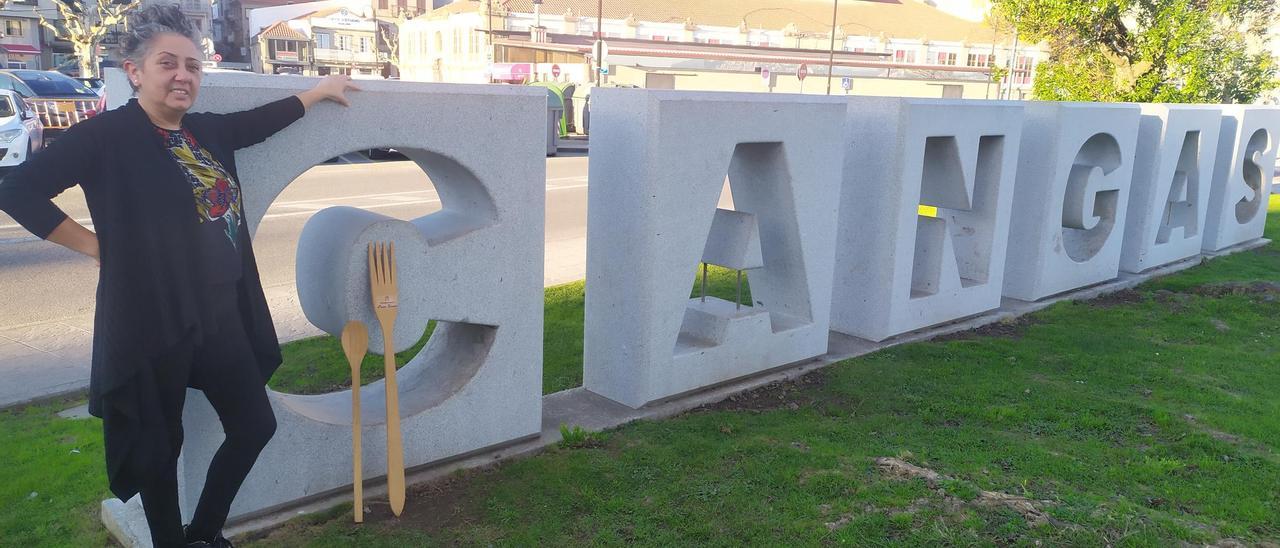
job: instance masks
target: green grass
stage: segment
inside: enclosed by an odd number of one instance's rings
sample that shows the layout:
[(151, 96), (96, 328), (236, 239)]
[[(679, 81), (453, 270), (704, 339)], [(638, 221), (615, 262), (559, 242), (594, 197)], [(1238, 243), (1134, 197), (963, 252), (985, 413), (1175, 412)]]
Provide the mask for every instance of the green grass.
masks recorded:
[[(1280, 281), (1280, 243), (1230, 257), (1098, 301), (1058, 304), (1015, 324), (1017, 335), (1002, 338), (977, 334), (906, 345), (843, 362), (789, 384), (779, 385), (673, 419), (632, 424), (488, 469), (467, 471), (413, 490), (404, 518), (390, 521), (382, 504), (363, 526), (351, 525), (349, 507), (299, 519), (251, 544), (266, 546), (326, 546), (635, 544), (658, 545), (972, 544), (1165, 546), (1236, 538), (1248, 542), (1280, 542), (1280, 333), (1280, 296), (1274, 292), (1207, 290), (1231, 282)], [(95, 523), (98, 502), (106, 495), (98, 421), (67, 421), (52, 415), (63, 406), (48, 405), (0, 412), (0, 537), (5, 545), (102, 545), (105, 535)], [(548, 288), (545, 392), (580, 384), (581, 284)], [(1020, 513), (979, 505), (982, 490), (1038, 500), (1054, 524), (1032, 527)], [(885, 476), (870, 459), (892, 455), (949, 476), (937, 486)], [(732, 299), (732, 276), (720, 271), (714, 287), (720, 296)], [(1271, 213), (1267, 235), (1280, 239), (1280, 214)]]
[(76, 403), (63, 401), (0, 412), (0, 546), (104, 546), (108, 535), (99, 520), (98, 504), (108, 497), (100, 420), (70, 420), (59, 418), (56, 413)]

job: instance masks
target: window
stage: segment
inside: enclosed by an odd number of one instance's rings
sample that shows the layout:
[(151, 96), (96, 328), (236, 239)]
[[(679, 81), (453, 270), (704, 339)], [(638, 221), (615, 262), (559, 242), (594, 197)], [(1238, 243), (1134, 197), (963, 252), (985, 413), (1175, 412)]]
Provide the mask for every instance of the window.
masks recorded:
[(1033, 62), (1031, 57), (1025, 56), (1019, 56), (1015, 65), (1015, 72), (1013, 76), (1013, 80), (1016, 84), (1023, 85), (1030, 84), (1032, 79), (1032, 74)]
[(28, 68), (28, 64), (26, 62), (14, 61), (11, 60), (7, 62), (7, 68), (12, 69), (24, 69)]
[(957, 60), (957, 54), (949, 52), (936, 52), (934, 58), (934, 63), (938, 65), (955, 65)]
[(352, 50), (352, 43), (351, 36), (340, 34), (336, 36), (337, 40), (337, 49), (342, 50), (348, 51)]
[(358, 42), (358, 52), (363, 53), (368, 53), (370, 50), (370, 42), (369, 37), (361, 36)]
[(897, 63), (915, 63), (915, 51), (898, 49), (899, 50), (894, 50), (894, 61)]
[(17, 113), (9, 97), (0, 97), (0, 117), (6, 118), (15, 116)]
[(987, 54), (980, 54), (970, 53), (967, 57), (967, 61), (966, 65), (972, 67), (994, 67), (994, 56)]
[(319, 34), (319, 33), (315, 35), (316, 41), (316, 47), (320, 49), (332, 49), (332, 35), (328, 34)]
[(11, 37), (21, 37), (24, 35), (22, 22), (18, 20), (6, 19), (5, 22), (5, 35)]

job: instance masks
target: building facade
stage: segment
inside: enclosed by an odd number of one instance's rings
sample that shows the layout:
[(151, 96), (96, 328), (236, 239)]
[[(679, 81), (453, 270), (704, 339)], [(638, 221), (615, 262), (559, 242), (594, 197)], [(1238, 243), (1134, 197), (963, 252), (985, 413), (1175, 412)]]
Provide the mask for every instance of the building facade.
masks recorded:
[(345, 74), (354, 75), (382, 75), (383, 64), (376, 50), (376, 25), (374, 20), (346, 7), (330, 7), (266, 25), (252, 38), (252, 70), (263, 73), (313, 75)]
[(9, 0), (0, 11), (0, 68), (19, 69), (23, 68), (46, 70), (67, 64), (75, 64), (71, 54), (72, 48), (69, 42), (58, 40), (51, 32), (39, 25), (39, 15), (44, 15), (46, 19), (53, 21), (61, 20), (60, 14), (51, 2), (55, 0)]
[[(1029, 95), (1036, 66), (1047, 54), (1036, 44), (1013, 45), (1013, 38), (979, 22), (957, 17), (917, 0), (889, 3), (857, 0), (840, 4), (835, 27), (835, 59), (828, 52), (832, 43), (831, 4), (798, 0), (743, 0), (731, 6), (712, 0), (673, 2), (636, 0), (604, 2), (604, 13), (597, 17), (595, 3), (570, 0), (511, 0), (504, 2), (454, 2), (404, 24), (400, 31), (400, 68), (403, 79), (454, 82), (478, 82), (551, 79), (574, 82), (749, 91), (825, 92), (828, 67), (838, 90), (858, 94), (1018, 99)], [(1009, 78), (994, 83), (991, 70), (996, 67), (1012, 68)], [(596, 56), (595, 35), (605, 38), (605, 54)]]
[(304, 31), (291, 25), (304, 22), (299, 20), (291, 20), (278, 22), (261, 31), (255, 38), (251, 63), (253, 71), (268, 74), (314, 74), (312, 43)]

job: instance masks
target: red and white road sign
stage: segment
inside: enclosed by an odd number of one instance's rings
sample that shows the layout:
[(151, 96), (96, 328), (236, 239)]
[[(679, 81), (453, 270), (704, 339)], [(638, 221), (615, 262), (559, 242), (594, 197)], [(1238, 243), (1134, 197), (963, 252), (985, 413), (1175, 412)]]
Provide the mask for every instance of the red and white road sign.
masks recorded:
[(558, 78), (561, 74), (561, 68), (558, 64), (554, 64), (551, 68), (551, 73), (553, 77)]
[(807, 64), (800, 64), (796, 74), (797, 78), (802, 81), (807, 77), (808, 73), (808, 69)]
[(215, 52), (211, 58), (213, 62), (221, 62), (223, 58), (220, 54), (216, 53)]

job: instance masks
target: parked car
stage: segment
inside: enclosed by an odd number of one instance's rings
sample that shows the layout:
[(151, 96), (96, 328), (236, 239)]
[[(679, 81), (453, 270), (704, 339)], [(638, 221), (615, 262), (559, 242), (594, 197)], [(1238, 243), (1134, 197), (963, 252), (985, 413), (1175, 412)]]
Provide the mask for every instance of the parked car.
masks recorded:
[(105, 92), (105, 82), (103, 78), (74, 78), (75, 80), (80, 82), (90, 89), (94, 91), (97, 95), (102, 96)]
[(33, 110), (17, 92), (10, 90), (0, 90), (0, 170), (8, 169), (24, 162), (43, 147), (43, 129)]
[(21, 95), (36, 113), (44, 129), (44, 137), (47, 144), (72, 125), (97, 114), (104, 106), (104, 98), (78, 81), (56, 71), (46, 71), (14, 69), (12, 70), (0, 70), (0, 90), (12, 90)]

